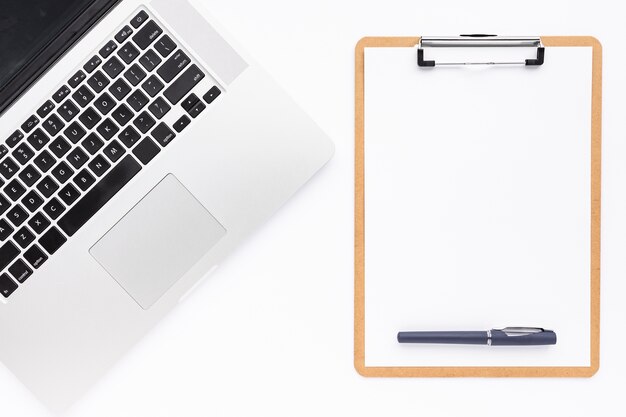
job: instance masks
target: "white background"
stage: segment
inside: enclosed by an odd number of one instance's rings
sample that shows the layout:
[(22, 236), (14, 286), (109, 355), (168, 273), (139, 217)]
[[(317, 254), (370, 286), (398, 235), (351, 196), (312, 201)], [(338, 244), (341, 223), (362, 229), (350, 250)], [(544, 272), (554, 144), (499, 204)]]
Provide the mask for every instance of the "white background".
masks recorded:
[[(626, 309), (626, 110), (626, 51), (623, 7), (617, 1), (526, 1), (522, 2), (382, 0), (374, 1), (206, 0), (207, 8), (276, 78), (331, 136), (337, 145), (336, 157), (315, 179), (220, 267), (208, 280), (116, 366), (71, 412), (71, 416), (112, 417), (296, 415), (300, 416), (381, 415), (450, 416), (521, 415), (622, 416), (624, 411), (622, 396), (626, 366), (624, 357)], [(353, 370), (353, 232), (354, 44), (364, 35), (458, 34), (466, 31), (506, 34), (595, 35), (604, 45), (602, 303), (601, 368), (593, 379), (365, 379)], [(49, 414), (3, 366), (0, 370), (0, 415), (43, 417)]]

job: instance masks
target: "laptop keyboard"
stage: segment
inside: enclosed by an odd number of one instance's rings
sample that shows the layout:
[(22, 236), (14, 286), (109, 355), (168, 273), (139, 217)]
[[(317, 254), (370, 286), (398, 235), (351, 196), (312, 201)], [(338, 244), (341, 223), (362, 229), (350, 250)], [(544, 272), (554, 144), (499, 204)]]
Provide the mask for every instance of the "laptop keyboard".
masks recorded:
[[(7, 299), (97, 213), (114, 196), (149, 163), (221, 94), (219, 87), (200, 83), (206, 75), (147, 12), (142, 9), (107, 41), (58, 89), (0, 145), (0, 294)], [(166, 123), (164, 117), (176, 107), (181, 116)], [(197, 91), (200, 84), (207, 91)]]

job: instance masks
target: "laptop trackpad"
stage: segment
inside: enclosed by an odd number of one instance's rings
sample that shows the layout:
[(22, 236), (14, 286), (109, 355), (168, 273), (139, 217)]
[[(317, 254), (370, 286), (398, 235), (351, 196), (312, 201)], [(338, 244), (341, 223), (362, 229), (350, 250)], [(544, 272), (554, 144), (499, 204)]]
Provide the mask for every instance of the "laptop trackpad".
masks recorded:
[(147, 309), (151, 306), (225, 235), (226, 230), (173, 175), (169, 174), (155, 187), (90, 249), (90, 253), (142, 308)]

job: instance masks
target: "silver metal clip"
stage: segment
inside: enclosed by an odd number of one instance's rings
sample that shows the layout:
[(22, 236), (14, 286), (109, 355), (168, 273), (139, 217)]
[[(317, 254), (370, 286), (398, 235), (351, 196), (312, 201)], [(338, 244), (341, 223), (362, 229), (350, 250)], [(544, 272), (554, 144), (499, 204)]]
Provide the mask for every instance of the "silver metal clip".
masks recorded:
[(542, 328), (522, 327), (507, 327), (502, 329), (498, 329), (505, 333), (508, 336), (514, 337), (517, 336), (525, 336), (531, 334), (540, 333), (546, 331)]
[[(428, 67), (458, 65), (515, 65), (538, 66), (543, 65), (545, 51), (540, 37), (515, 37), (480, 34), (473, 34), (471, 35), (462, 35), (455, 37), (421, 37), (418, 47), (418, 67)], [(537, 54), (536, 58), (517, 61), (484, 62), (436, 62), (433, 60), (426, 60), (424, 57), (424, 48), (433, 48), (436, 47), (537, 47)]]

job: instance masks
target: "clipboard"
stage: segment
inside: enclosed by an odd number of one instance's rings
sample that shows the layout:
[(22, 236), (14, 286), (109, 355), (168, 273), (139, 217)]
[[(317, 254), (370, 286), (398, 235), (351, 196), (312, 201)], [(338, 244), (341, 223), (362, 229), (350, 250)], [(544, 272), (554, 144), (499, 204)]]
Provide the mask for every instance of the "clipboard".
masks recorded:
[[(367, 377), (591, 377), (598, 371), (600, 360), (600, 227), (601, 176), (602, 47), (594, 37), (492, 38), (489, 34), (451, 38), (401, 37), (365, 37), (357, 43), (355, 53), (355, 243), (354, 364), (358, 373)], [(590, 87), (587, 116), (588, 129), (587, 139), (588, 153), (584, 170), (588, 174), (586, 220), (585, 229), (588, 233), (585, 255), (588, 268), (583, 272), (586, 282), (580, 284), (585, 292), (585, 312), (588, 316), (585, 327), (587, 342), (581, 349), (585, 354), (584, 360), (577, 364), (559, 363), (555, 365), (538, 360), (538, 365), (510, 364), (505, 360), (500, 364), (442, 364), (435, 361), (414, 364), (391, 360), (372, 361), (367, 354), (371, 351), (366, 342), (368, 320), (374, 321), (374, 313), (366, 313), (367, 291), (381, 286), (367, 285), (366, 270), (371, 254), (372, 240), (366, 239), (366, 230), (373, 228), (366, 221), (368, 184), (366, 180), (366, 50), (393, 48), (409, 48), (413, 51), (410, 65), (418, 78), (422, 71), (437, 71), (450, 65), (457, 71), (479, 67), (509, 67), (517, 65), (539, 67), (548, 62), (557, 50), (579, 47), (590, 48)], [(536, 55), (500, 62), (484, 59), (481, 46), (497, 47), (500, 40), (511, 46), (536, 47)], [(471, 46), (467, 51), (480, 49), (478, 61), (469, 61), (466, 56), (457, 60), (449, 58), (447, 47)], [(428, 116), (412, 124), (416, 131), (424, 134), (415, 136), (415, 141), (426, 141)], [(432, 46), (443, 46), (443, 57), (432, 58)], [(490, 323), (494, 325), (543, 325), (539, 323)], [(467, 350), (468, 356), (478, 353), (483, 355), (485, 350), (495, 347), (479, 347), (483, 351)], [(412, 278), (428, 284), (429, 277), (418, 275)], [(400, 330), (421, 330), (389, 328), (390, 337)], [(421, 356), (420, 348), (414, 348), (409, 355)], [(471, 316), (471, 310), (467, 312), (456, 312), (457, 316)], [(427, 102), (433, 98), (424, 94), (420, 99)], [(401, 187), (393, 187), (394, 191), (411, 192)], [(533, 124), (529, 123), (528, 135), (532, 135)], [(532, 355), (540, 357), (543, 353), (534, 351)], [(497, 312), (493, 312), (493, 319), (498, 321)], [(533, 126), (541, 130), (541, 122)], [(424, 283), (424, 291), (428, 291), (428, 285)], [(465, 330), (456, 328), (437, 330)], [(393, 102), (385, 104), (393, 108)], [(505, 48), (513, 53), (514, 48)], [(435, 41), (429, 45), (424, 41)], [(417, 319), (420, 323), (429, 321)], [(466, 330), (486, 330), (482, 328)]]

